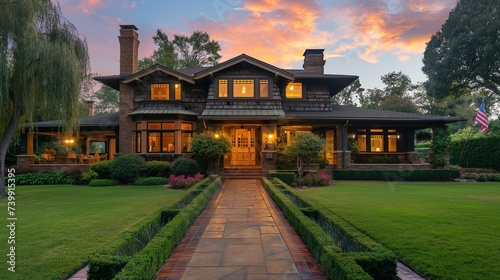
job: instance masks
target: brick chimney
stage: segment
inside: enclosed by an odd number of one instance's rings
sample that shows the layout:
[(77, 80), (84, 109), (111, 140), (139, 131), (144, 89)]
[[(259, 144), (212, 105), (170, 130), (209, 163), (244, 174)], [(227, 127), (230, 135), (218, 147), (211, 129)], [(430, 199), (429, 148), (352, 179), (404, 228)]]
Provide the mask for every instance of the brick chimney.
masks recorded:
[(324, 72), (324, 66), (326, 61), (324, 59), (324, 49), (306, 49), (303, 55), (304, 59), (303, 68), (306, 72), (319, 73), (323, 74)]
[(120, 74), (135, 74), (138, 70), (138, 51), (139, 43), (137, 29), (136, 25), (120, 25), (120, 34), (119, 38), (120, 48)]
[(93, 116), (94, 114), (94, 101), (90, 100), (87, 100), (86, 103), (87, 103), (88, 111), (87, 115), (89, 116)]

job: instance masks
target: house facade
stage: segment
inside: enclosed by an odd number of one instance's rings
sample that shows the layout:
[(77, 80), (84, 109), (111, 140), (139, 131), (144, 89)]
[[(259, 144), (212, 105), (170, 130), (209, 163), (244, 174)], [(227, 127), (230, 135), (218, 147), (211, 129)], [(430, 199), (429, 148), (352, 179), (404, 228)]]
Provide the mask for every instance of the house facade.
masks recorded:
[(194, 133), (208, 130), (228, 136), (232, 144), (232, 153), (224, 158), (224, 167), (256, 166), (262, 168), (263, 173), (275, 167), (277, 141), (288, 141), (297, 133), (312, 132), (325, 138), (326, 144), (323, 156), (333, 168), (351, 168), (353, 164), (365, 162), (367, 157), (374, 156), (392, 157), (402, 164), (420, 164), (419, 160), (414, 151), (414, 135), (416, 130), (427, 128), (440, 129), (449, 123), (463, 120), (457, 118), (385, 111), (333, 105), (330, 98), (356, 80), (359, 76), (347, 75), (325, 74), (323, 49), (307, 49), (304, 53), (303, 69), (282, 69), (244, 54), (238, 56), (211, 67), (201, 67), (173, 70), (159, 64), (138, 72), (138, 29), (133, 25), (121, 25), (119, 38), (120, 48), (120, 73), (116, 75), (95, 77), (96, 80), (119, 91), (120, 99), (119, 111), (114, 124), (107, 125), (106, 131), (115, 135), (108, 135), (107, 154), (139, 154), (148, 159), (169, 159), (190, 154), (191, 148), (190, 143)]

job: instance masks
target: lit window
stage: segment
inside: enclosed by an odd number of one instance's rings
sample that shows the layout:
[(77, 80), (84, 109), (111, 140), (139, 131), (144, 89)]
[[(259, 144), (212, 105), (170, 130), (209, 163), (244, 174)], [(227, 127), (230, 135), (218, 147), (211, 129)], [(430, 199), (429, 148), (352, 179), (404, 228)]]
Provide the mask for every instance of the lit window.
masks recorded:
[(151, 132), (149, 133), (148, 134), (148, 152), (160, 152), (161, 143), (161, 139), (160, 137), (161, 133), (157, 132)]
[(388, 152), (397, 152), (397, 135), (389, 134), (388, 137)]
[(151, 100), (169, 100), (169, 88), (170, 90), (169, 84), (152, 84), (151, 87)]
[(181, 123), (181, 129), (184, 130), (192, 130), (193, 128), (193, 124), (191, 123)]
[(375, 134), (370, 136), (371, 152), (384, 152), (384, 139), (383, 135), (379, 135)]
[(181, 97), (181, 84), (179, 83), (175, 83), (174, 86), (174, 92), (175, 100), (179, 100), (183, 99)]
[(367, 150), (367, 145), (366, 141), (367, 137), (366, 134), (359, 134), (358, 137), (358, 150), (361, 152), (366, 152)]
[(161, 128), (162, 130), (171, 129), (171, 130), (175, 129), (175, 123), (173, 122), (165, 122), (161, 124)]
[(181, 152), (185, 153), (186, 152), (191, 152), (191, 143), (192, 133), (187, 133), (183, 132), (181, 135), (181, 143), (182, 147)]
[(302, 98), (302, 83), (289, 83), (286, 88), (286, 98)]
[(171, 153), (175, 152), (175, 133), (173, 132), (163, 132), (162, 135), (162, 152), (166, 152)]
[(218, 97), (228, 97), (228, 80), (226, 79), (219, 79), (218, 84)]
[(269, 97), (269, 81), (266, 79), (261, 79), (260, 82), (260, 97)]
[(233, 80), (233, 97), (237, 98), (242, 97), (248, 98), (250, 97), (254, 97), (254, 80), (250, 79), (237, 79)]

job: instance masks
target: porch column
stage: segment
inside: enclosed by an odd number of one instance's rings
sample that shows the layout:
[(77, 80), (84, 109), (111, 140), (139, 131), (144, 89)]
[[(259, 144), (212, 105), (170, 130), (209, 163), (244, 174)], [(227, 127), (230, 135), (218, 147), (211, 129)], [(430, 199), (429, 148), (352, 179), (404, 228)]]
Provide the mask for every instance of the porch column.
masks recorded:
[(349, 168), (351, 163), (350, 151), (348, 151), (348, 123), (346, 122), (345, 124), (341, 125), (337, 125), (335, 126), (337, 135), (336, 136), (336, 146), (338, 150), (334, 152), (337, 154), (337, 159), (336, 164), (337, 168), (342, 169)]
[(27, 138), (26, 149), (27, 147), (26, 154), (29, 155), (33, 155), (34, 153), (34, 133), (32, 132), (28, 132), (27, 134)]

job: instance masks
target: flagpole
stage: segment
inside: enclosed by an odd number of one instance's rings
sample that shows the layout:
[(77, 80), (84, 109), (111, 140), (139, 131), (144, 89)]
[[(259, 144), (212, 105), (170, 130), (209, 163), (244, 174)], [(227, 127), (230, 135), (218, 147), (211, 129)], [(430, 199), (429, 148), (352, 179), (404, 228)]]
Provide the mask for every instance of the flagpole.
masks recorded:
[(470, 130), (468, 136), (469, 137), (467, 137), (461, 152), (460, 155), (459, 162), (457, 163), (461, 166), (462, 166), (461, 163), (462, 156), (465, 149), (467, 143), (471, 135), (472, 131), (472, 126), (470, 126)]

